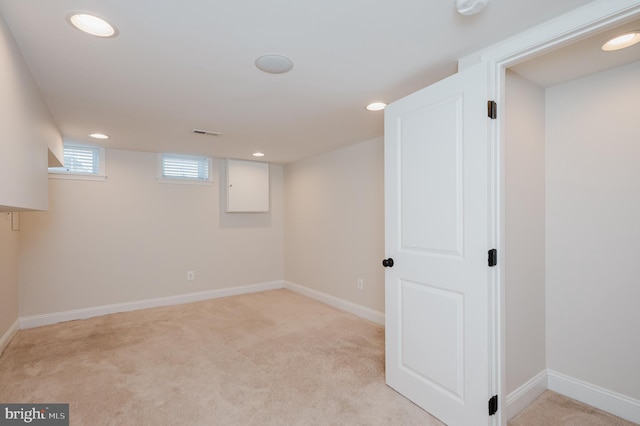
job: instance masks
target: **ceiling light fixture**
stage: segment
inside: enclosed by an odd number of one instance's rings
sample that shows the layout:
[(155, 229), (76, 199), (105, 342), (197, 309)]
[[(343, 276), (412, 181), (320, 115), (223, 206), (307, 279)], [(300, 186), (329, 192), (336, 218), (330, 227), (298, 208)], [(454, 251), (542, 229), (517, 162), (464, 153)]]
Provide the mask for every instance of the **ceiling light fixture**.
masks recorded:
[(264, 157), (265, 155), (264, 153), (260, 152), (254, 152), (252, 155), (255, 157)]
[(118, 35), (117, 28), (104, 19), (84, 12), (71, 12), (67, 14), (68, 22), (78, 29), (88, 34), (103, 38), (114, 37)]
[(607, 51), (613, 51), (618, 50), (629, 47), (636, 44), (640, 42), (640, 30), (634, 30), (615, 37), (606, 42), (602, 47), (602, 50)]
[(456, 0), (456, 9), (460, 14), (465, 15), (474, 15), (480, 12), (487, 4), (489, 0)]
[(255, 61), (255, 66), (262, 71), (267, 73), (274, 74), (280, 74), (285, 73), (289, 71), (293, 68), (293, 64), (292, 60), (285, 56), (280, 54), (265, 54), (258, 57)]
[(379, 111), (384, 110), (384, 109), (387, 105), (386, 103), (380, 102), (375, 102), (366, 106), (366, 109), (370, 111)]
[(89, 135), (89, 136), (96, 139), (100, 139), (104, 140), (109, 139), (109, 136), (105, 134), (99, 133), (93, 133)]

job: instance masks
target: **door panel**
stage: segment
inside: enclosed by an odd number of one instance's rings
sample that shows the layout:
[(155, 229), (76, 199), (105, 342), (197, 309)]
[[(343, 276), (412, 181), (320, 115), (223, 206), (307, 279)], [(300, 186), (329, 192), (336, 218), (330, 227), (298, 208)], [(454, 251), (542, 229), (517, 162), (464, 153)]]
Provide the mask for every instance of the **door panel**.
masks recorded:
[[(405, 281), (400, 281), (401, 305), (403, 314), (401, 320), (401, 340), (402, 352), (401, 368), (414, 375), (427, 386), (448, 393), (450, 397), (463, 401), (464, 358), (463, 353), (463, 298), (461, 294), (443, 290), (433, 286)], [(434, 315), (446, 320), (440, 323), (434, 323), (429, 319)], [(438, 351), (432, 351), (430, 342), (437, 342), (440, 347)]]
[[(462, 219), (461, 215), (462, 195), (462, 131), (460, 124), (462, 100), (460, 96), (456, 96), (433, 107), (422, 108), (401, 119), (401, 137), (399, 141), (401, 184), (401, 245), (404, 250), (414, 249), (461, 256), (462, 244)], [(428, 198), (432, 202), (424, 203), (424, 198)], [(423, 143), (426, 139), (432, 143)]]
[(389, 385), (449, 425), (489, 425), (494, 421), (488, 416), (487, 402), (493, 391), (491, 374), (494, 363), (489, 295), (491, 284), (487, 258), (489, 248), (490, 152), (489, 136), (491, 121), (487, 116), (488, 64), (479, 64), (389, 105), (385, 111), (385, 223), (386, 256), (394, 258), (394, 266), (387, 269), (385, 282), (386, 310), (386, 376)]

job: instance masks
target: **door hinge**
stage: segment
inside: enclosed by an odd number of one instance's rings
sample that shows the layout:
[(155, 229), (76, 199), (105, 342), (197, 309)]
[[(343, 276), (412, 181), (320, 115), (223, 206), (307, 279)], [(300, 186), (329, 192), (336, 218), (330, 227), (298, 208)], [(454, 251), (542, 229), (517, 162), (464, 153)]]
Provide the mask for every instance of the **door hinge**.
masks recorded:
[(489, 100), (487, 104), (488, 106), (488, 117), (492, 119), (497, 119), (497, 103), (493, 100)]
[(489, 399), (488, 404), (489, 416), (495, 415), (498, 410), (498, 397), (499, 396), (495, 395)]
[(497, 264), (497, 249), (492, 249), (488, 251), (488, 266), (491, 267), (496, 266)]

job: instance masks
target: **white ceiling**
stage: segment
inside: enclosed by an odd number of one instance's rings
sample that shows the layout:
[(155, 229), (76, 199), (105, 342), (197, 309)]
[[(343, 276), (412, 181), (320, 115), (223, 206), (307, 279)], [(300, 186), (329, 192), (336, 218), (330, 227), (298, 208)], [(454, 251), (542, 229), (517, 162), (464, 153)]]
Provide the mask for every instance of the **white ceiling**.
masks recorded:
[[(8, 25), (66, 140), (96, 144), (86, 135), (100, 131), (112, 136), (102, 146), (142, 151), (187, 153), (250, 159), (256, 149), (266, 153), (265, 161), (284, 163), (382, 135), (382, 114), (365, 111), (364, 106), (371, 101), (394, 101), (455, 72), (457, 59), (589, 2), (591, 0), (492, 0), (481, 14), (469, 17), (456, 14), (453, 0), (304, 0), (247, 0), (243, 1), (199, 0), (164, 2), (153, 0), (0, 0), (0, 12)], [(100, 15), (115, 24), (120, 32), (117, 38), (101, 39), (80, 32), (69, 25), (64, 16), (75, 9)], [(295, 64), (292, 71), (278, 76), (256, 70), (254, 60), (263, 53), (287, 54)], [(218, 137), (191, 134), (193, 128), (225, 133)]]
[(635, 20), (621, 24), (615, 28), (607, 29), (589, 37), (548, 53), (511, 67), (513, 71), (542, 87), (549, 87), (609, 69), (625, 65), (633, 62), (640, 61), (640, 44), (617, 51), (606, 52), (601, 49), (602, 45), (611, 38), (632, 30), (640, 30), (640, 20)]

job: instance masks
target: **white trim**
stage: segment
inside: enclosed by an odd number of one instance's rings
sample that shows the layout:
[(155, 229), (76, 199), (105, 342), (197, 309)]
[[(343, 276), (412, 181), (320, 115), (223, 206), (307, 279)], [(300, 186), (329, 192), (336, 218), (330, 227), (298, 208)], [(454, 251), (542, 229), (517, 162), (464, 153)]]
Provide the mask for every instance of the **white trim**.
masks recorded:
[(209, 186), (213, 185), (214, 181), (212, 180), (197, 180), (191, 179), (169, 178), (157, 178), (155, 182), (162, 184), (167, 184), (190, 185), (194, 185)]
[(79, 309), (61, 312), (24, 317), (18, 319), (20, 329), (25, 329), (54, 324), (67, 321), (84, 319), (121, 312), (125, 312), (163, 306), (168, 306), (189, 303), (225, 297), (284, 288), (371, 321), (380, 325), (384, 325), (385, 319), (384, 313), (332, 296), (328, 294), (286, 281), (274, 281), (264, 283), (184, 294), (159, 298)]
[(385, 322), (385, 314), (380, 312), (336, 297), (301, 285), (286, 281), (284, 281), (284, 288), (324, 303), (339, 309), (384, 326)]
[(507, 395), (506, 402), (506, 414), (507, 420), (510, 420), (521, 411), (537, 399), (541, 394), (547, 390), (548, 386), (547, 370), (543, 370), (512, 392)]
[(640, 5), (637, 0), (600, 0), (587, 4), (516, 35), (458, 60), (459, 70), (467, 68), (482, 60), (495, 61), (505, 68), (520, 61), (531, 58), (588, 36), (596, 31), (605, 29), (632, 19), (640, 13)]
[(48, 178), (51, 179), (74, 180), (97, 181), (105, 181), (108, 177), (105, 175), (85, 174), (68, 172), (48, 172)]
[(4, 350), (8, 345), (19, 329), (19, 321), (17, 318), (16, 320), (9, 328), (0, 338), (0, 356), (1, 356)]
[(264, 283), (204, 291), (203, 292), (191, 293), (152, 299), (86, 308), (62, 312), (19, 318), (20, 329), (25, 329), (58, 323), (60, 322), (90, 318), (105, 315), (121, 312), (125, 312), (156, 307), (176, 305), (201, 301), (218, 298), (238, 295), (284, 288), (283, 281), (273, 281)]
[(629, 421), (640, 424), (640, 400), (629, 397), (552, 370), (547, 369), (538, 374), (507, 396), (506, 403), (507, 420), (511, 419), (532, 402), (547, 389), (571, 398), (622, 418)]
[(597, 408), (632, 422), (640, 424), (640, 400), (635, 399), (577, 379), (551, 370), (547, 370), (548, 378), (548, 388), (551, 390)]

